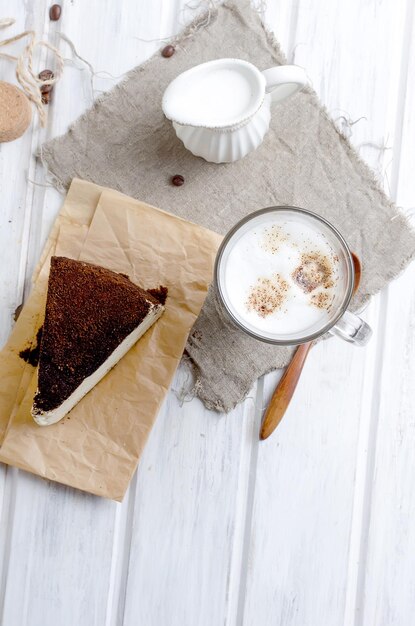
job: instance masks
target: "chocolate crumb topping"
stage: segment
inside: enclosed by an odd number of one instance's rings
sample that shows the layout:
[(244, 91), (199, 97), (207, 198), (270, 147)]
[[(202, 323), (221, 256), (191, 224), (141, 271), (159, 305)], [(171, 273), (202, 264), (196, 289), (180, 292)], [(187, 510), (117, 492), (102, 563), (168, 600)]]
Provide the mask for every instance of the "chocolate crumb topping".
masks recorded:
[(19, 352), (19, 356), (27, 363), (35, 367), (38, 365), (39, 358), (40, 346), (42, 335), (43, 328), (42, 326), (38, 329), (35, 340), (35, 345), (27, 348)]
[(160, 286), (157, 288), (155, 288), (147, 290), (158, 302), (164, 306), (166, 302), (168, 294), (168, 288), (164, 286)]
[(287, 293), (289, 289), (289, 285), (280, 275), (276, 274), (271, 278), (267, 278), (263, 277), (258, 279), (256, 284), (250, 290), (246, 304), (248, 311), (255, 311), (260, 317), (264, 318), (280, 309), (285, 302), (287, 297)]
[(332, 277), (333, 273), (333, 268), (329, 258), (318, 252), (310, 252), (302, 255), (300, 266), (296, 268), (292, 274), (292, 278), (296, 283), (305, 293), (309, 293), (319, 287), (323, 287), (327, 289), (334, 286)]
[(72, 394), (74, 390), (104, 362), (121, 342), (141, 323), (148, 313), (152, 305), (160, 307), (159, 301), (152, 295), (133, 283), (125, 276), (95, 265), (62, 257), (52, 257), (48, 288), (44, 326), (40, 349), (38, 379), (38, 391), (34, 400), (35, 410), (48, 411), (57, 407)]

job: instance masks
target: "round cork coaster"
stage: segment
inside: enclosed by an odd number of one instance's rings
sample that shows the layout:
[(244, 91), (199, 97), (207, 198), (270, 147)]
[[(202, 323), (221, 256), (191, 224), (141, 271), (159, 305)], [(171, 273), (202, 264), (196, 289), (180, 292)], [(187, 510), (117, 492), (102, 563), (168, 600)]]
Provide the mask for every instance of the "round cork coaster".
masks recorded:
[(32, 117), (32, 112), (29, 100), (23, 92), (12, 84), (0, 80), (0, 142), (7, 142), (18, 138), (25, 132), (29, 125)]

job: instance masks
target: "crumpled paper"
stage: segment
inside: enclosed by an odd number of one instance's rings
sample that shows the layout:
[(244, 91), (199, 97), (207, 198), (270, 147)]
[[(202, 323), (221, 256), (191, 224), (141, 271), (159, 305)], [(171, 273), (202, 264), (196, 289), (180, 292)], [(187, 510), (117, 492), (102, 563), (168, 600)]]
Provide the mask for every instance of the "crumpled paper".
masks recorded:
[[(33, 291), (24, 307), (7, 344), (0, 354), (0, 371), (2, 383), (0, 391), (0, 460), (36, 474), (95, 494), (118, 500), (122, 499), (183, 352), (189, 332), (202, 307), (212, 277), (214, 260), (221, 237), (215, 233), (114, 191), (74, 179), (34, 275), (35, 283)], [(31, 419), (30, 410), (36, 386), (36, 370), (18, 357), (19, 351), (31, 344), (43, 320), (50, 258), (54, 253), (94, 263), (129, 275), (132, 281), (146, 288), (166, 285), (169, 290), (165, 313), (103, 380), (60, 423), (47, 427), (40, 427)]]

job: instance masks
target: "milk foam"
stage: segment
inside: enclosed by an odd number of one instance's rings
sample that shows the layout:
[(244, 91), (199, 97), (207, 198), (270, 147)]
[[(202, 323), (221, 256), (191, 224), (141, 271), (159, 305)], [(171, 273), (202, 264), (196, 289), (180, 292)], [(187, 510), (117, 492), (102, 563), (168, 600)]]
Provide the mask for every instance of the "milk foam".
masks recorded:
[[(306, 335), (326, 325), (335, 296), (339, 270), (339, 260), (325, 235), (311, 223), (295, 221), (285, 216), (283, 218), (271, 217), (241, 235), (233, 245), (231, 240), (224, 271), (224, 293), (226, 301), (235, 315), (241, 322), (259, 332), (280, 335)], [(304, 266), (304, 259), (317, 256), (326, 261), (331, 275), (324, 285), (305, 284), (310, 290), (306, 292), (304, 284), (295, 280), (296, 270)], [(258, 293), (265, 299), (265, 308), (255, 310), (251, 302), (258, 302)], [(268, 300), (270, 285), (272, 298)]]

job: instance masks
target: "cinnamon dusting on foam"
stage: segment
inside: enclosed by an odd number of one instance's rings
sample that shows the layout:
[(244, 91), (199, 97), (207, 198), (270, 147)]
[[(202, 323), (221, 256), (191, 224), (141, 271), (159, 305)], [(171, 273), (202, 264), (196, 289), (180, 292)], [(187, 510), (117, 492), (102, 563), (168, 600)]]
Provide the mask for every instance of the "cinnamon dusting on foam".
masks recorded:
[(308, 252), (301, 255), (301, 264), (292, 272), (292, 278), (297, 285), (301, 288), (304, 293), (309, 293), (320, 287), (328, 289), (334, 287), (333, 274), (333, 262), (325, 255), (319, 252)]
[[(334, 286), (335, 282), (333, 271), (338, 259), (337, 255), (326, 255), (318, 251), (306, 252), (301, 255), (300, 265), (292, 272), (291, 277), (294, 283), (306, 294), (310, 294), (314, 291), (320, 290), (310, 296), (310, 304), (321, 310), (330, 310), (334, 297), (330, 290)], [(257, 313), (262, 319), (280, 310), (287, 299), (290, 288), (289, 283), (279, 274), (275, 274), (270, 278), (260, 277), (250, 289), (246, 303), (247, 310)], [(284, 230), (278, 225), (274, 225), (266, 230), (262, 246), (267, 251), (274, 254), (278, 251), (280, 244), (290, 240)]]
[(257, 279), (257, 283), (251, 287), (246, 304), (248, 311), (255, 311), (260, 317), (264, 318), (280, 309), (287, 299), (287, 293), (289, 290), (289, 285), (278, 273), (269, 278), (261, 277)]
[(281, 244), (290, 241), (287, 232), (283, 229), (281, 225), (277, 224), (273, 224), (264, 230), (264, 236), (262, 241), (261, 246), (264, 250), (272, 254), (276, 254), (280, 248)]
[(317, 293), (312, 295), (310, 299), (310, 302), (319, 309), (324, 309), (329, 310), (333, 301), (333, 295), (331, 295), (327, 292), (321, 291)]

